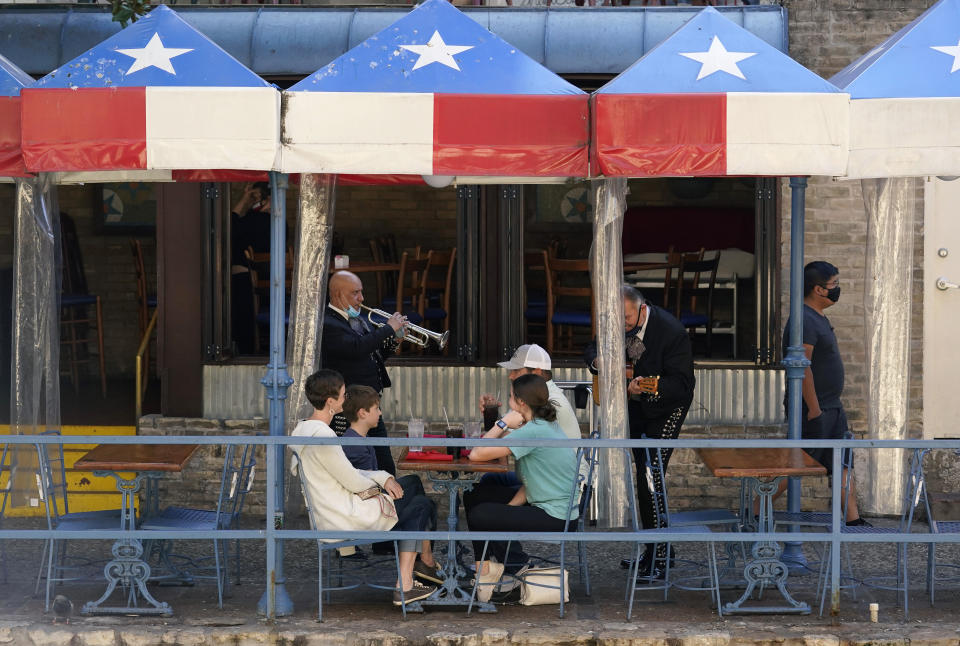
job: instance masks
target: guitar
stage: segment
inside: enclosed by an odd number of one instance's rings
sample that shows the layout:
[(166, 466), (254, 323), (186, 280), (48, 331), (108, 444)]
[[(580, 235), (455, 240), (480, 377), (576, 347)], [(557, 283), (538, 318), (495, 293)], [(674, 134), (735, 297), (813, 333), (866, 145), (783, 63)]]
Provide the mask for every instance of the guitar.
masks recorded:
[[(647, 377), (638, 377), (635, 382), (642, 388), (642, 394), (652, 397), (656, 396), (658, 393), (659, 376), (649, 376)], [(600, 404), (599, 395), (599, 376), (595, 374), (593, 377), (593, 396), (594, 402), (598, 405)], [(633, 372), (633, 365), (629, 363), (624, 366), (625, 378), (628, 383), (634, 381)]]

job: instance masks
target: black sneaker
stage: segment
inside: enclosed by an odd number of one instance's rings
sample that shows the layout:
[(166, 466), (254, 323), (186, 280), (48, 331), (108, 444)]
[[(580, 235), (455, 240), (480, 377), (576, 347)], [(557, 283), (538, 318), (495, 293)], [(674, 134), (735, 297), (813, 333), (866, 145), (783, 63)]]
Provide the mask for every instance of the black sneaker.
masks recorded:
[(437, 590), (437, 586), (425, 585), (415, 580), (411, 589), (404, 591), (402, 599), (400, 590), (395, 589), (393, 593), (393, 604), (399, 606), (403, 604), (407, 604), (422, 600), (428, 597)]
[(440, 584), (444, 583), (443, 572), (436, 566), (429, 566), (419, 558), (417, 558), (414, 565), (413, 571), (413, 575), (419, 579), (433, 583)]
[(857, 526), (868, 527), (873, 527), (872, 524), (861, 517), (858, 517), (857, 519), (846, 521), (846, 526), (851, 527)]

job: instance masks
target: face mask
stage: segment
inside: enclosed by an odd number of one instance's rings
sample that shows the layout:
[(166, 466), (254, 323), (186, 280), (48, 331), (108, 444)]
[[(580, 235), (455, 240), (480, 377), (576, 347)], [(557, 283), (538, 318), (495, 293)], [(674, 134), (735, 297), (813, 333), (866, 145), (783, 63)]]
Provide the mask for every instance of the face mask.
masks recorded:
[(360, 310), (356, 309), (352, 306), (348, 306), (346, 311), (349, 318), (358, 318), (361, 314)]
[(836, 303), (839, 299), (841, 291), (841, 287), (839, 285), (835, 287), (827, 290), (827, 297), (831, 302)]

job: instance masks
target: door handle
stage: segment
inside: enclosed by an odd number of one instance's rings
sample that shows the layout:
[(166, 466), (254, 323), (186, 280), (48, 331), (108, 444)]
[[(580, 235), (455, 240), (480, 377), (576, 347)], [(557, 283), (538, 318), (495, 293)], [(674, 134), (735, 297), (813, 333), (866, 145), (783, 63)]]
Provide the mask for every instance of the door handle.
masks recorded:
[(938, 290), (945, 291), (951, 289), (960, 289), (960, 284), (954, 283), (949, 281), (945, 278), (941, 276), (936, 281), (936, 286)]

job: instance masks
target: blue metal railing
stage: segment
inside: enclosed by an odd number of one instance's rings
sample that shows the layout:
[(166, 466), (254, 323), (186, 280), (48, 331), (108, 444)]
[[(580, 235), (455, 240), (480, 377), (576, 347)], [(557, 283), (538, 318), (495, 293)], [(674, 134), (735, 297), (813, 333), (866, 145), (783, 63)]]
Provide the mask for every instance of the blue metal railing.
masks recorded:
[[(224, 539), (265, 540), (270, 554), (276, 554), (277, 541), (311, 539), (353, 539), (392, 540), (415, 539), (447, 540), (487, 540), (492, 533), (465, 530), (451, 531), (364, 531), (288, 530), (266, 521), (264, 529), (195, 531), (125, 530), (0, 529), (0, 540), (35, 539), (116, 539), (120, 537), (140, 539)], [(723, 439), (631, 440), (589, 439), (573, 440), (513, 439), (507, 437), (496, 440), (498, 445), (513, 446), (596, 447), (602, 450), (629, 448), (804, 448), (827, 447), (833, 450), (834, 482), (841, 482), (842, 449), (960, 449), (960, 440), (802, 440), (780, 439)], [(289, 444), (308, 445), (420, 446), (423, 439), (265, 436), (64, 436), (1, 435), (0, 443), (16, 445), (58, 444), (189, 444), (198, 445), (257, 444), (267, 447), (266, 501), (276, 500), (276, 471), (279, 467), (278, 448)], [(841, 486), (832, 488), (832, 522), (830, 531), (812, 532), (709, 532), (701, 534), (663, 531), (657, 534), (657, 542), (698, 542), (774, 540), (810, 541), (831, 544), (831, 609), (839, 610), (841, 543), (960, 543), (960, 534), (877, 532), (866, 535), (843, 533), (841, 521)], [(573, 542), (650, 542), (650, 537), (629, 530), (604, 532), (592, 531), (578, 532), (564, 539)], [(556, 532), (495, 532), (498, 540), (556, 541)], [(470, 447), (489, 444), (491, 440), (431, 438), (430, 445)], [(268, 590), (275, 580), (276, 565), (268, 560), (265, 579)], [(265, 614), (271, 619), (275, 617), (276, 608), (269, 602)]]

